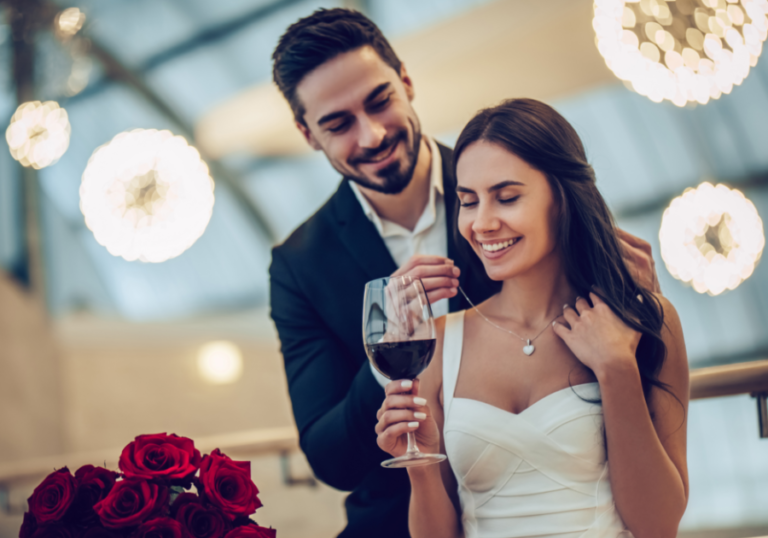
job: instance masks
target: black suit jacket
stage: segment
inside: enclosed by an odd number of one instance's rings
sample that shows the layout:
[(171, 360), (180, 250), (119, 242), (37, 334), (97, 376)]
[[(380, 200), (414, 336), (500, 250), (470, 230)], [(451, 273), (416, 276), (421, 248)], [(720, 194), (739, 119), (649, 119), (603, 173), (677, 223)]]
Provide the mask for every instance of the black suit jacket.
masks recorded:
[[(348, 182), (344, 179), (335, 194), (282, 244), (273, 249), (270, 270), (271, 294), (271, 314), (279, 334), (293, 410), (300, 436), (300, 445), (317, 477), (332, 487), (352, 492), (346, 501), (348, 524), (340, 538), (408, 538), (407, 518), (410, 488), (406, 470), (381, 468), (380, 462), (390, 456), (378, 448), (375, 435), (376, 413), (384, 398), (384, 392), (370, 371), (362, 340), (362, 311), (364, 287), (367, 281), (390, 275), (397, 267), (374, 225), (365, 215)], [(446, 221), (448, 228), (448, 256), (462, 269), (460, 283), (474, 301), (482, 301), (492, 293), (493, 287), (477, 265), (471, 267), (459, 256), (453, 230), (457, 207), (451, 150), (439, 145), (442, 159)], [(467, 307), (466, 301), (459, 295), (448, 302), (451, 311)]]

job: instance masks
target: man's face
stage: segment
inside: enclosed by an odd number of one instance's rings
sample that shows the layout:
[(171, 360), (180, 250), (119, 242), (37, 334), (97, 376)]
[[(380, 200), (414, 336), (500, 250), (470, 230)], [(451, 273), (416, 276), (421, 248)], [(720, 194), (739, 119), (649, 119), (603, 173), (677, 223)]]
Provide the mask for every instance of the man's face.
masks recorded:
[(324, 152), (332, 166), (344, 176), (369, 189), (388, 194), (399, 194), (409, 183), (416, 165), (421, 138), (420, 124), (411, 104), (414, 95), (411, 82), (404, 70), (399, 74), (381, 59), (374, 49), (366, 46), (340, 55), (321, 65), (307, 75), (297, 87), (297, 94), (306, 111), (304, 118), (306, 125), (297, 124), (311, 146)]

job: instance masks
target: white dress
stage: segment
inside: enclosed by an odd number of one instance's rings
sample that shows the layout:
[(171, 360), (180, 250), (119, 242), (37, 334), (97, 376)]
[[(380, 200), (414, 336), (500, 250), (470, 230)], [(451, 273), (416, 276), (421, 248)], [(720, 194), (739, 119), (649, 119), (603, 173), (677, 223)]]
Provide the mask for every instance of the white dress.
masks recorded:
[(611, 491), (604, 443), (602, 405), (584, 401), (579, 396), (593, 400), (600, 397), (599, 384), (591, 383), (569, 387), (546, 396), (518, 414), (472, 399), (454, 397), (462, 352), (464, 311), (448, 315), (443, 346), (444, 438), (448, 458), (458, 483), (458, 492), (462, 510), (462, 522), (466, 538), (499, 538), (555, 536), (559, 538), (632, 538), (615, 508)]

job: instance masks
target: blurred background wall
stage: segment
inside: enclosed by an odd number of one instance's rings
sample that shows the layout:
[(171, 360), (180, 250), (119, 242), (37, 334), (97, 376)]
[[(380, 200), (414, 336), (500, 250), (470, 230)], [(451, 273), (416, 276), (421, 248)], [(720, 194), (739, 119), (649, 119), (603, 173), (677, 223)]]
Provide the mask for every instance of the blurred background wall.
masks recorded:
[[(672, 277), (660, 258), (659, 229), (662, 213), (672, 198), (708, 179), (742, 188), (764, 218), (768, 210), (768, 65), (763, 57), (740, 86), (707, 105), (655, 103), (625, 87), (606, 66), (595, 45), (592, 2), (585, 0), (366, 0), (329, 2), (314, 0), (6, 0), (0, 3), (0, 123), (5, 130), (21, 100), (55, 100), (66, 110), (72, 128), (68, 148), (57, 162), (34, 173), (13, 160), (6, 139), (0, 139), (0, 475), (34, 461), (69, 463), (72, 454), (116, 452), (137, 434), (166, 431), (204, 439), (255, 432), (291, 431), (293, 424), (277, 339), (267, 311), (269, 247), (281, 241), (331, 195), (340, 180), (321, 155), (311, 153), (295, 131), (288, 108), (270, 82), (270, 55), (278, 38), (290, 23), (320, 7), (346, 6), (362, 10), (382, 28), (405, 63), (416, 89), (415, 105), (425, 131), (450, 145), (473, 112), (508, 97), (530, 96), (553, 104), (578, 130), (597, 173), (598, 184), (622, 227), (653, 244), (662, 290), (680, 312), (692, 368), (766, 358), (768, 347), (768, 266), (762, 263), (740, 287), (716, 296), (702, 294)], [(184, 253), (160, 264), (124, 260), (98, 243), (81, 214), (79, 188), (92, 153), (124, 130), (164, 128), (187, 138), (203, 154), (215, 183), (215, 206), (204, 234)], [(747, 395), (691, 403), (689, 426), (690, 504), (680, 532), (690, 536), (754, 536), (768, 534), (768, 441), (758, 439), (754, 400)], [(343, 527), (342, 493), (303, 480), (312, 474), (299, 452), (253, 455), (253, 474), (265, 505), (257, 514), (258, 523), (277, 526), (280, 538), (330, 538)], [(199, 356), (205, 344), (225, 341), (240, 351), (242, 373), (218, 385), (200, 373)], [(0, 538), (17, 536), (24, 504), (39, 477), (0, 487)], [(71, 24), (63, 29), (59, 21), (68, 7)], [(15, 34), (24, 18), (24, 35)]]

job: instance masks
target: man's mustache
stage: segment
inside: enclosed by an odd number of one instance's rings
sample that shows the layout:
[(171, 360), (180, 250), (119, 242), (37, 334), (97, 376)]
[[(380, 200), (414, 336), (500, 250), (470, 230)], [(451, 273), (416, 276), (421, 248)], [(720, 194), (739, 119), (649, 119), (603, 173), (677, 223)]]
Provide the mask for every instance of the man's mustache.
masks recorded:
[(403, 130), (389, 138), (385, 138), (378, 148), (370, 148), (363, 151), (362, 155), (354, 157), (347, 162), (351, 165), (356, 165), (370, 162), (375, 160), (376, 157), (388, 151), (393, 146), (402, 140), (406, 140), (408, 134)]

